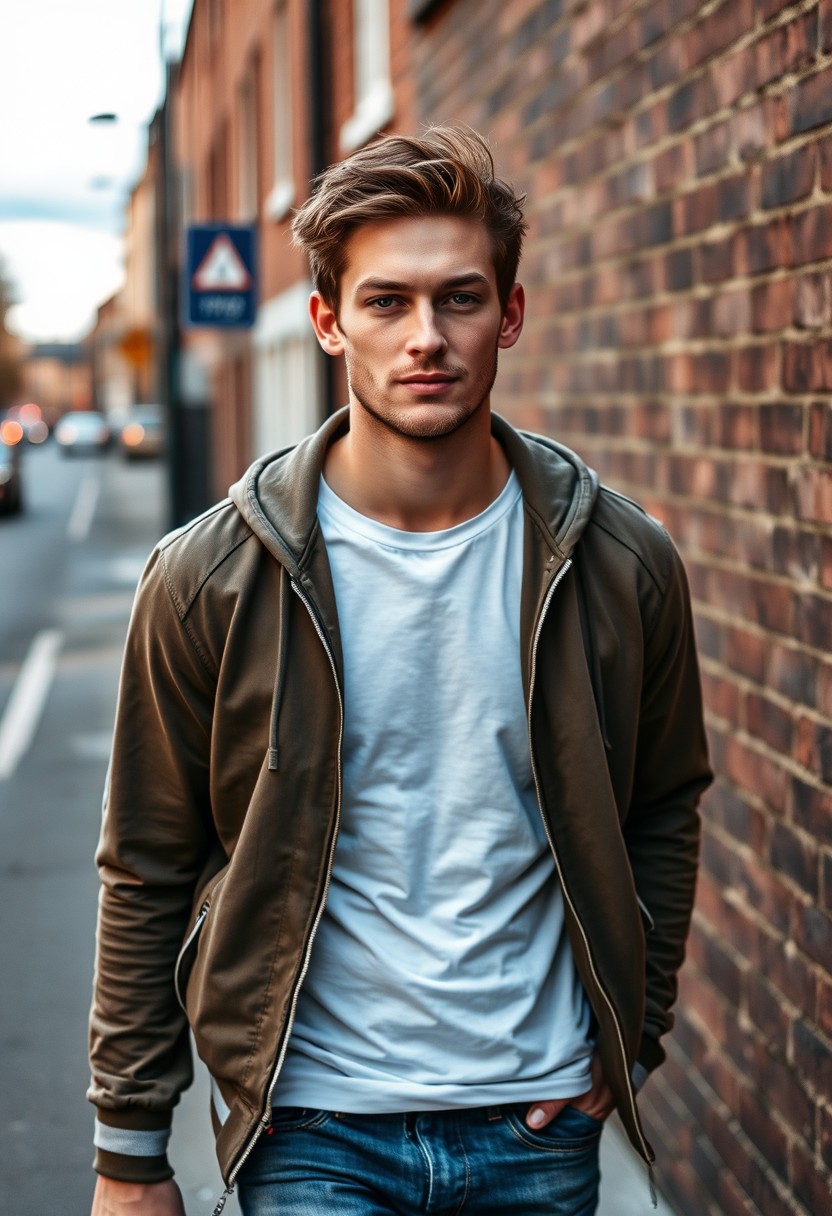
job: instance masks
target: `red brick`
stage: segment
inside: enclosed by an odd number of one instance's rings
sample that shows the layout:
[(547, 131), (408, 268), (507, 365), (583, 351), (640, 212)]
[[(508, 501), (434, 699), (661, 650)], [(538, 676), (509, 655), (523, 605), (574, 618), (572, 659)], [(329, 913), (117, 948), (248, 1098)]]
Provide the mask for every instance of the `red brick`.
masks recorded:
[(804, 448), (804, 428), (806, 412), (804, 406), (782, 403), (768, 405), (764, 404), (759, 407), (759, 423), (760, 445), (763, 451), (781, 456), (788, 455), (800, 455)]
[(777, 703), (756, 693), (749, 693), (746, 698), (746, 721), (749, 732), (772, 748), (785, 754), (789, 754), (792, 746), (794, 723), (792, 714)]
[(771, 689), (798, 705), (802, 704), (809, 705), (813, 704), (815, 683), (817, 671), (817, 659), (790, 643), (771, 643), (766, 674), (766, 682)]
[(763, 977), (753, 970), (749, 970), (744, 977), (745, 995), (745, 1002), (748, 1014), (757, 1029), (771, 1042), (786, 1042), (791, 1024), (791, 1017), (780, 994)]
[(821, 0), (819, 8), (820, 27), (819, 32), (819, 41), (821, 51), (827, 53), (832, 49), (832, 8), (830, 8), (829, 0)]
[(781, 812), (785, 804), (788, 781), (785, 770), (759, 751), (735, 737), (727, 739), (725, 754), (725, 771), (727, 776), (742, 788), (758, 795), (773, 809)]
[(806, 197), (811, 193), (814, 182), (816, 163), (816, 151), (812, 143), (801, 147), (764, 165), (762, 171), (762, 204), (764, 208), (779, 207)]
[(748, 392), (765, 392), (775, 388), (778, 383), (778, 369), (777, 350), (770, 346), (757, 345), (743, 348), (735, 351), (736, 380), (739, 389)]
[(794, 487), (796, 513), (799, 519), (820, 523), (832, 523), (832, 471), (813, 468), (809, 468), (802, 471), (800, 476), (796, 479)]
[(832, 917), (813, 905), (794, 905), (793, 936), (798, 947), (828, 973), (832, 971)]
[(791, 324), (794, 306), (794, 287), (792, 279), (778, 279), (756, 286), (752, 293), (753, 315), (753, 328), (755, 332), (773, 332), (785, 329)]
[(783, 349), (783, 387), (788, 391), (799, 393), (832, 390), (832, 342), (828, 341), (809, 343), (785, 343)]
[(832, 256), (832, 204), (827, 204), (813, 207), (792, 218), (791, 223), (791, 236), (792, 256), (795, 265), (825, 259)]
[(740, 231), (737, 237), (737, 273), (753, 275), (790, 266), (792, 259), (792, 233), (788, 220), (781, 218), (765, 224), (756, 225)]
[(818, 1143), (822, 1160), (828, 1169), (832, 1170), (832, 1110), (819, 1106), (818, 1111), (819, 1132)]
[(689, 144), (686, 140), (671, 145), (656, 156), (653, 162), (655, 186), (659, 193), (675, 188), (691, 174), (691, 163), (692, 157)]
[(799, 602), (797, 617), (796, 632), (797, 638), (809, 645), (825, 651), (829, 650), (829, 640), (832, 635), (832, 602), (819, 596), (804, 593)]
[(713, 10), (689, 31), (685, 37), (688, 63), (691, 68), (699, 66), (708, 59), (724, 51), (750, 29), (753, 25), (753, 0), (724, 0), (721, 6)]
[(732, 148), (731, 131), (728, 123), (724, 121), (709, 128), (695, 137), (694, 150), (697, 176), (704, 176), (712, 173), (726, 165), (729, 161)]
[(810, 455), (820, 460), (832, 460), (832, 406), (827, 402), (817, 402), (810, 407), (809, 422), (809, 441), (808, 450)]
[(832, 1177), (827, 1169), (816, 1165), (813, 1155), (798, 1142), (794, 1142), (791, 1147), (790, 1162), (790, 1171), (793, 1182), (795, 1196), (807, 1212), (820, 1215), (828, 1210), (830, 1194), (832, 1193)]
[(794, 831), (789, 825), (778, 823), (773, 826), (772, 832), (770, 861), (777, 873), (783, 875), (813, 899), (817, 899), (819, 892), (819, 861), (817, 845), (812, 839)]
[(802, 828), (816, 838), (823, 840), (832, 838), (832, 791), (826, 790), (794, 778), (791, 784), (791, 795), (792, 813), (795, 824)]
[(795, 135), (832, 122), (832, 71), (827, 69), (798, 82), (789, 93), (788, 103), (789, 119), (789, 133)]
[(740, 98), (756, 89), (758, 73), (753, 47), (746, 47), (721, 59), (710, 66), (709, 75), (715, 101), (715, 109), (735, 105)]
[(776, 1111), (778, 1116), (800, 1133), (807, 1127), (812, 1134), (814, 1119), (814, 1102), (807, 1092), (802, 1079), (791, 1065), (784, 1058), (785, 1044), (776, 1039), (764, 1044), (756, 1041), (751, 1045), (745, 1062), (761, 1097), (765, 1096), (765, 1106), (770, 1111)]
[(715, 213), (717, 221), (724, 222), (735, 220), (748, 215), (752, 208), (751, 195), (751, 188), (752, 178), (749, 173), (741, 173), (719, 180), (716, 185)]
[(814, 58), (817, 39), (817, 10), (812, 10), (793, 21), (779, 27), (759, 40), (755, 47), (756, 85), (759, 88), (789, 73), (811, 64)]
[[(817, 998), (818, 982), (816, 976), (816, 969), (797, 948), (794, 942), (788, 938), (784, 941), (779, 936), (767, 935), (761, 938), (762, 960), (761, 971), (769, 982), (794, 1006), (800, 1010), (814, 1009)], [(804, 1118), (796, 1097), (793, 1106), (796, 1119)]]
[(823, 191), (828, 192), (832, 191), (832, 137), (826, 137), (817, 144), (819, 163), (820, 184)]
[(785, 1181), (788, 1177), (788, 1149), (789, 1141), (784, 1131), (772, 1120), (768, 1100), (761, 1102), (762, 1094), (745, 1091), (741, 1094), (740, 1107), (738, 1112), (740, 1125), (751, 1141), (764, 1156), (771, 1169)]
[(698, 247), (698, 263), (700, 280), (705, 283), (714, 283), (723, 281), (731, 277), (734, 272), (736, 241), (736, 237), (729, 237), (714, 241), (706, 242)]
[(795, 283), (795, 297), (794, 322), (799, 328), (812, 329), (824, 328), (832, 324), (832, 276), (827, 272), (801, 276)]

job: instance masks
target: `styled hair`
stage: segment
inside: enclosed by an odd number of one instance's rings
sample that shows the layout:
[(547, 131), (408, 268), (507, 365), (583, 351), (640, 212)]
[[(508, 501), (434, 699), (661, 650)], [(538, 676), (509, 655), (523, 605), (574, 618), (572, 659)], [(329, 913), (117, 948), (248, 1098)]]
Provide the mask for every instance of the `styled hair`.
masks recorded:
[(406, 217), (448, 215), (469, 218), (485, 225), (491, 239), (496, 282), (501, 305), (504, 309), (517, 274), (526, 224), (521, 207), (525, 196), (517, 196), (509, 185), (495, 176), (494, 162), (486, 141), (471, 128), (434, 126), (416, 138), (397, 135), (385, 136), (329, 167), (314, 180), (312, 194), (295, 215), (292, 227), (293, 243), (307, 253), (314, 285), (328, 305), (337, 310), (340, 303), (340, 281), (346, 265), (347, 239), (356, 229), (375, 221)]

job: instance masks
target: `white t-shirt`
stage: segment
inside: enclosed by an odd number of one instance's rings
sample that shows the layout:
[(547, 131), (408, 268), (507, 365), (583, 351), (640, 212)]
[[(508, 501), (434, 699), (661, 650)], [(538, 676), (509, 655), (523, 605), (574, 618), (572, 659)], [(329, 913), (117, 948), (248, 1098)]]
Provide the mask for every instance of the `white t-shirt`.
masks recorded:
[(446, 531), (415, 534), (392, 529), (351, 509), (321, 480), (319, 516), (331, 563), (344, 653), (345, 715), (342, 818), (328, 898), (301, 993), (287, 1057), (273, 1097), (277, 1104), (371, 1113), (463, 1107), (575, 1095), (590, 1088), (589, 1008), (564, 929), (562, 895), (536, 800), (521, 676), (519, 629), (524, 517), (521, 489), (514, 473), (497, 499), (480, 515)]

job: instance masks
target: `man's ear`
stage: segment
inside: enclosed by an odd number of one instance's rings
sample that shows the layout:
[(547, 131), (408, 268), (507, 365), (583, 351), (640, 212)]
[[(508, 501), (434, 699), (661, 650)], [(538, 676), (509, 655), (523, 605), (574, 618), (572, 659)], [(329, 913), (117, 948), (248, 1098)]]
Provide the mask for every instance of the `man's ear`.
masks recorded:
[(335, 356), (342, 355), (344, 348), (344, 340), (339, 327), (337, 317), (333, 308), (326, 302), (318, 291), (314, 291), (309, 300), (309, 313), (312, 325), (320, 345), (327, 354)]
[(510, 348), (517, 342), (523, 327), (525, 308), (525, 293), (521, 284), (515, 283), (511, 289), (506, 307), (503, 316), (498, 341), (498, 347), (502, 349)]

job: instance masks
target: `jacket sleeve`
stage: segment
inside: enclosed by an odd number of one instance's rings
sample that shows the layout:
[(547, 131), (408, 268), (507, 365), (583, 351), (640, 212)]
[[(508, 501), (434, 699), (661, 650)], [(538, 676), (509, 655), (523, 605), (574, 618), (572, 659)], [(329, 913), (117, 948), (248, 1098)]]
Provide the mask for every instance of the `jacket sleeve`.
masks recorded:
[(167, 586), (163, 552), (156, 550), (143, 575), (132, 614), (122, 668), (113, 747), (104, 800), (102, 832), (96, 858), (101, 876), (95, 984), (90, 1026), (91, 1085), (88, 1096), (98, 1109), (95, 1169), (123, 1181), (159, 1181), (172, 1176), (165, 1152), (173, 1107), (193, 1077), (188, 1032), (174, 989), (175, 960), (185, 933), (196, 885), (214, 840), (210, 817), (209, 752), (215, 681), (210, 660), (192, 639)]
[(666, 588), (647, 629), (633, 796), (624, 831), (638, 897), (644, 915), (646, 934), (646, 1005), (644, 1031), (637, 1061), (649, 1072), (663, 1061), (665, 1053), (658, 1040), (674, 1024), (670, 1010), (677, 996), (677, 974), (683, 961), (695, 894), (700, 828), (697, 805), (712, 778), (708, 760), (691, 606), (686, 577), (680, 557), (667, 537), (671, 564)]

